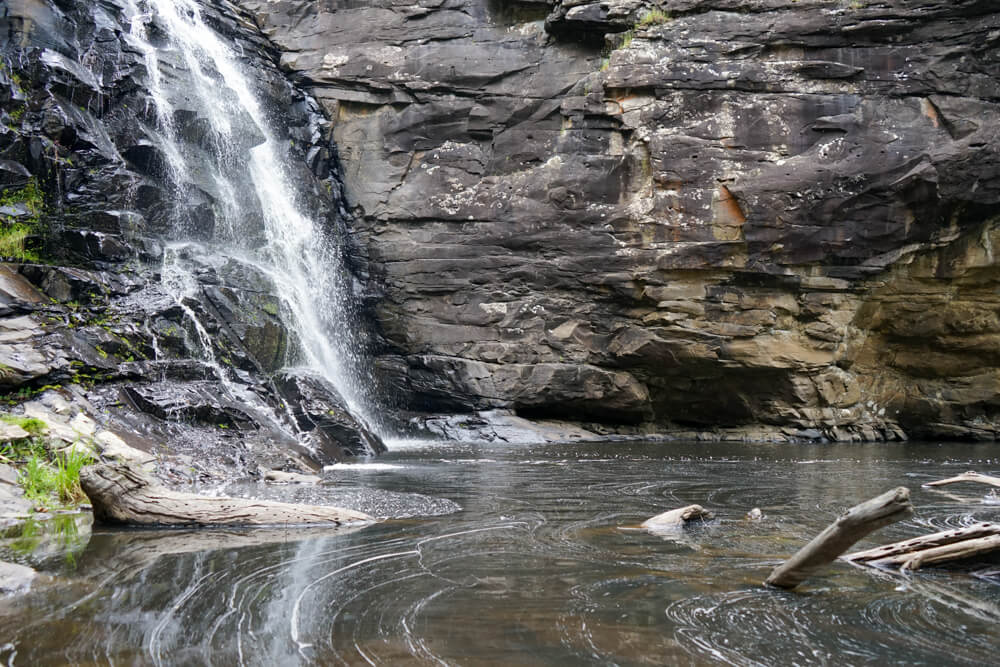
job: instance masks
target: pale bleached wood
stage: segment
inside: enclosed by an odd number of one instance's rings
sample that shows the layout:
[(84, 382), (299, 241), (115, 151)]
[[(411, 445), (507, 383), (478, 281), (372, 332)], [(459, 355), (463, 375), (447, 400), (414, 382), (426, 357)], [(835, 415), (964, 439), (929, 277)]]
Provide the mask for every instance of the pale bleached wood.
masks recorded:
[(996, 487), (1000, 487), (1000, 477), (996, 477), (982, 474), (974, 471), (970, 471), (954, 477), (939, 480), (923, 484), (924, 487), (936, 487), (963, 482), (971, 482), (985, 484)]
[(766, 584), (782, 588), (790, 589), (795, 587), (819, 568), (833, 561), (858, 541), (873, 531), (912, 515), (913, 509), (909, 499), (909, 491), (904, 487), (898, 487), (848, 510), (788, 560), (775, 568), (766, 580)]
[(648, 530), (652, 530), (665, 528), (682, 526), (686, 523), (696, 520), (707, 520), (712, 519), (714, 515), (709, 511), (705, 510), (702, 506), (695, 504), (662, 513), (651, 518), (642, 523), (641, 527)]
[(80, 473), (81, 486), (91, 502), (95, 519), (98, 523), (140, 526), (285, 525), (310, 524), (343, 525), (372, 522), (373, 518), (363, 513), (331, 506), (301, 505), (262, 500), (222, 497), (209, 497), (173, 491), (159, 485), (147, 474), (125, 463), (99, 463), (85, 468)]
[(914, 571), (926, 565), (938, 565), (980, 557), (1000, 550), (1000, 535), (993, 535), (932, 548), (871, 562), (875, 566), (882, 566), (898, 564), (901, 571)]
[(864, 563), (875, 561), (968, 540), (995, 535), (1000, 535), (1000, 524), (983, 522), (958, 529), (943, 531), (889, 544), (866, 550), (844, 555), (842, 560)]

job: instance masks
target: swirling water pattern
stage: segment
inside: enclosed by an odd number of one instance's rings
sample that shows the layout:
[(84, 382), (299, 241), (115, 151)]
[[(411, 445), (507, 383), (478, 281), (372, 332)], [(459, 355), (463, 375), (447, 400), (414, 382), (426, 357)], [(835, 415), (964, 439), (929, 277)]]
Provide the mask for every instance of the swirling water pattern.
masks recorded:
[[(430, 445), (393, 452), (374, 465), (338, 466), (325, 473), (330, 483), (317, 487), (231, 486), (228, 492), (340, 504), (370, 512), (386, 520), (361, 530), (300, 529), (169, 531), (83, 531), (75, 547), (15, 550), (11, 539), (0, 542), (0, 559), (18, 559), (50, 575), (22, 597), (0, 599), (0, 663), (41, 665), (72, 664), (212, 665), (375, 664), (453, 665), (706, 664), (759, 665), (991, 664), (999, 644), (1000, 580), (996, 568), (977, 573), (929, 572), (906, 577), (841, 563), (833, 565), (792, 593), (762, 587), (766, 574), (849, 506), (899, 484), (910, 487), (918, 514), (883, 530), (858, 548), (982, 520), (1000, 521), (1000, 509), (975, 485), (936, 491), (920, 489), (920, 483), (971, 469), (996, 473), (1000, 465), (991, 445), (761, 445), (608, 443), (589, 445)], [(695, 502), (715, 510), (717, 521), (654, 536), (638, 529), (639, 522), (660, 511)], [(744, 518), (753, 506), (765, 513), (759, 522)]]

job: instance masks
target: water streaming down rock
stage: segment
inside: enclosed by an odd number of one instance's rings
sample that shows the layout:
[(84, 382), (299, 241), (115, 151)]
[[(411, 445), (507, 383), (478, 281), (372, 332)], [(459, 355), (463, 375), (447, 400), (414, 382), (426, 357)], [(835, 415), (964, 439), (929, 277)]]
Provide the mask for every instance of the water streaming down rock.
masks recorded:
[[(380, 431), (359, 351), (362, 346), (352, 326), (352, 280), (342, 258), (343, 231), (308, 216), (310, 193), (295, 188), (295, 167), (288, 158), (289, 141), (279, 140), (270, 118), (241, 67), (237, 56), (206, 22), (197, 3), (190, 0), (151, 0), (142, 7), (131, 2), (131, 38), (143, 55), (149, 74), (149, 90), (158, 125), (148, 131), (178, 198), (209, 193), (211, 204), (192, 215), (188, 206), (174, 216), (169, 234), (175, 241), (164, 251), (164, 285), (193, 323), (206, 358), (225, 387), (253, 402), (253, 398), (227, 380), (228, 370), (216, 360), (208, 332), (188, 302), (200, 287), (193, 272), (202, 264), (235, 263), (265, 278), (280, 300), (280, 315), (294, 341), (285, 361), (309, 370), (283, 374), (282, 395), (288, 394), (289, 377), (309, 378), (315, 395), (317, 385), (332, 385), (351, 415), (372, 431)], [(362, 451), (377, 452), (382, 448), (378, 438), (365, 436), (357, 444)], [(304, 411), (290, 412), (288, 421), (301, 428)], [(177, 118), (184, 118), (183, 131), (178, 130)], [(182, 261), (185, 255), (197, 261)]]

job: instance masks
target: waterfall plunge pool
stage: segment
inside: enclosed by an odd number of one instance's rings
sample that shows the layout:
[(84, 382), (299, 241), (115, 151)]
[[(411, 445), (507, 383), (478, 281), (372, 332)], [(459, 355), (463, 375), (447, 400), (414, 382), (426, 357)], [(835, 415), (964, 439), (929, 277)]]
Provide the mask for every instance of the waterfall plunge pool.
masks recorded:
[[(28, 594), (0, 599), (0, 661), (4, 664), (325, 664), (621, 664), (987, 664), (994, 658), (1000, 614), (1000, 567), (969, 574), (930, 570), (907, 578), (837, 562), (792, 593), (768, 589), (760, 584), (773, 566), (791, 554), (846, 508), (899, 484), (910, 488), (917, 515), (871, 535), (859, 548), (982, 520), (1000, 521), (1000, 508), (976, 485), (949, 488), (947, 493), (920, 488), (921, 483), (973, 469), (995, 473), (1000, 464), (994, 445), (920, 443), (853, 445), (632, 443), (521, 445), (432, 443), (391, 452), (372, 464), (339, 465), (324, 473), (330, 483), (316, 487), (233, 485), (226, 492), (346, 505), (387, 519), (360, 530), (301, 529), (128, 531), (89, 527), (88, 518), (64, 519), (0, 540), (0, 559), (30, 564), (42, 573)], [(641, 521), (661, 511), (696, 502), (716, 512), (717, 520), (662, 537), (635, 529)], [(755, 506), (765, 518), (753, 523), (744, 517)]]

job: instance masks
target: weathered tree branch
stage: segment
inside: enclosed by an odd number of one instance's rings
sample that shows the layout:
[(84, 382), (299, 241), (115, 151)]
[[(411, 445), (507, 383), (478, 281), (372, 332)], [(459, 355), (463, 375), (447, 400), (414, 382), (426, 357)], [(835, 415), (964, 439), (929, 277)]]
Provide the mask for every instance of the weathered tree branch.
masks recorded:
[(845, 555), (844, 560), (875, 565), (880, 565), (884, 561), (898, 556), (969, 540), (996, 535), (1000, 535), (1000, 524), (984, 522), (970, 526), (926, 535)]
[(173, 491), (159, 485), (147, 474), (124, 463), (103, 463), (84, 468), (80, 474), (81, 486), (92, 503), (95, 521), (99, 523), (141, 526), (175, 526), (323, 524), (341, 525), (373, 522), (373, 518), (363, 513), (331, 506), (317, 506), (290, 504), (271, 501), (221, 497), (209, 497)]
[(935, 565), (978, 557), (1000, 550), (1000, 535), (992, 536), (969, 540), (924, 550), (879, 561), (872, 564), (887, 564), (898, 563), (901, 571), (914, 571), (926, 565)]
[(851, 508), (784, 563), (775, 568), (766, 580), (766, 584), (786, 589), (794, 588), (816, 570), (834, 560), (859, 540), (875, 530), (912, 515), (913, 509), (909, 499), (909, 491), (904, 487), (899, 487)]
[(1000, 488), (1000, 477), (997, 477), (981, 474), (974, 471), (970, 471), (954, 477), (948, 478), (927, 483), (922, 485), (925, 487), (936, 487), (963, 482), (972, 482), (985, 484)]

